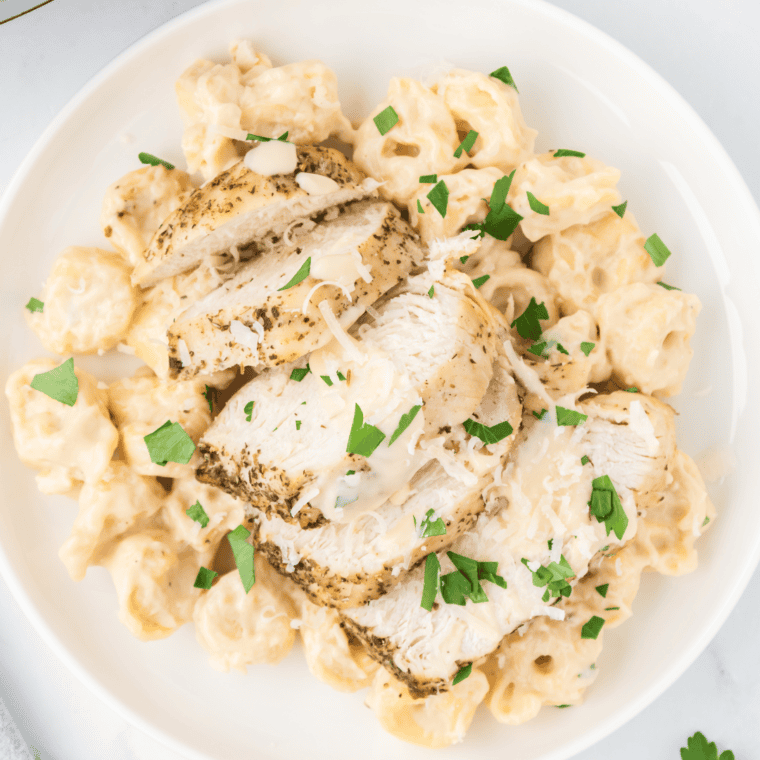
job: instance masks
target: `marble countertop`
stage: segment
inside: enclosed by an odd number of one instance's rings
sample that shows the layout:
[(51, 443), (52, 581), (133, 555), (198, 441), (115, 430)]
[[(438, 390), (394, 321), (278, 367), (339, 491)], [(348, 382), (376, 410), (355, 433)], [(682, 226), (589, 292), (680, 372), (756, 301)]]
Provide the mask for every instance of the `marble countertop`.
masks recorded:
[[(555, 0), (554, 4), (576, 14), (616, 38), (653, 67), (687, 99), (721, 141), (743, 175), (756, 199), (760, 199), (760, 153), (756, 131), (760, 121), (760, 68), (757, 64), (757, 34), (760, 29), (760, 4), (755, 0), (639, 0), (635, 3), (604, 0)], [(0, 26), (0, 104), (0, 193), (49, 121), (96, 72), (138, 38), (182, 12), (200, 4), (202, 0), (56, 0), (21, 18)], [(760, 757), (760, 649), (756, 644), (760, 588), (760, 569), (715, 639), (684, 675), (645, 711), (603, 741), (578, 756), (578, 760), (632, 760), (649, 759), (676, 760), (687, 737), (700, 730), (721, 749), (733, 749), (737, 760)], [(0, 579), (0, 696), (28, 744), (36, 747), (42, 760), (173, 760), (180, 757), (131, 726), (87, 690), (55, 657), (25, 618), (6, 586)]]

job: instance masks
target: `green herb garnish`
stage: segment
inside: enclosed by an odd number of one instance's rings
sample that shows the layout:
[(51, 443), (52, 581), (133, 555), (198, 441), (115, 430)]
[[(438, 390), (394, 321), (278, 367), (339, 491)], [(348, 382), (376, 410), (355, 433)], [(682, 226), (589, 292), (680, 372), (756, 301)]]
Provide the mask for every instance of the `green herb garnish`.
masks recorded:
[(449, 604), (455, 604), (463, 606), (468, 596), (475, 604), (489, 601), (479, 581), (487, 580), (505, 589), (507, 584), (503, 577), (496, 574), (498, 567), (498, 562), (479, 562), (473, 559), (448, 551), (447, 555), (457, 569), (453, 572), (440, 577), (441, 593), (444, 601)]
[(573, 589), (566, 579), (575, 577), (575, 573), (565, 557), (561, 554), (560, 563), (552, 562), (546, 566), (540, 565), (536, 571), (531, 570), (527, 557), (520, 560), (532, 574), (533, 585), (537, 587), (547, 587), (541, 601), (547, 602), (551, 597), (569, 597)]
[(389, 106), (375, 116), (373, 120), (377, 127), (381, 135), (385, 135), (399, 120), (398, 115), (392, 106)]
[(301, 429), (302, 421), (300, 420), (296, 420), (295, 423), (296, 429), (299, 430)]
[(139, 152), (138, 157), (141, 163), (155, 166), (162, 165), (169, 170), (173, 170), (175, 167), (174, 165), (151, 154), (144, 152)]
[(31, 312), (39, 312), (39, 313), (43, 312), (44, 303), (36, 298), (32, 297), (26, 305), (25, 308)]
[(444, 181), (445, 180), (440, 180), (431, 190), (427, 195), (427, 197), (442, 217), (445, 218), (447, 211), (449, 192), (448, 188)]
[(477, 438), (487, 445), (497, 443), (510, 436), (513, 432), (511, 424), (507, 421), (502, 422), (492, 426), (487, 426), (470, 418), (464, 421), (463, 426), (468, 434)]
[(639, 389), (637, 387), (633, 386), (626, 389), (625, 390), (630, 393), (638, 393), (639, 391)]
[(291, 373), (289, 379), (297, 382), (301, 382), (310, 372), (310, 368), (308, 364), (305, 368), (294, 368)]
[(581, 350), (587, 358), (593, 349), (595, 347), (595, 343), (589, 342), (583, 342), (579, 345)]
[(608, 583), (597, 586), (596, 585), (595, 590), (604, 598), (606, 598), (608, 591), (609, 587), (609, 583)]
[(543, 420), (545, 417), (547, 413), (547, 409), (543, 408), (542, 409), (540, 413), (539, 413), (535, 411), (532, 412), (533, 416), (538, 420)]
[(591, 639), (596, 640), (605, 622), (603, 618), (596, 616), (592, 616), (583, 626), (581, 630), (581, 639)]
[(669, 285), (661, 281), (658, 281), (657, 284), (669, 291), (681, 291), (681, 289), (677, 287)]
[(435, 553), (431, 553), (427, 555), (425, 563), (424, 580), (421, 604), (422, 608), (431, 611), (436, 597), (439, 583), (440, 563)]
[(295, 275), (282, 287), (278, 288), (278, 292), (286, 290), (298, 284), (307, 278), (310, 273), (311, 257), (308, 257), (301, 266)]
[(589, 504), (591, 514), (595, 516), (598, 522), (604, 522), (607, 536), (612, 530), (621, 541), (629, 522), (613, 484), (609, 476), (605, 475), (592, 480), (591, 500)]
[(227, 535), (228, 540), (232, 550), (234, 559), (244, 588), (247, 594), (255, 583), (254, 548), (247, 540), (251, 533), (242, 525), (240, 525)]
[(288, 136), (289, 132), (287, 131), (283, 133), (283, 134), (276, 138), (267, 137), (259, 135), (249, 133), (246, 138), (246, 140), (253, 140), (261, 142), (278, 141), (287, 141)]
[(564, 704), (560, 705), (555, 705), (555, 707), (559, 709), (568, 708), (572, 706), (573, 705), (567, 704)]
[(186, 465), (191, 459), (196, 447), (192, 439), (178, 423), (168, 420), (162, 426), (144, 437), (145, 442), (152, 462), (164, 467), (169, 462), (174, 462)]
[(725, 749), (719, 756), (716, 744), (708, 742), (705, 736), (701, 732), (696, 732), (692, 737), (687, 738), (687, 748), (680, 748), (681, 760), (735, 760), (734, 752)]
[(74, 369), (74, 361), (72, 357), (60, 365), (46, 372), (34, 375), (30, 384), (32, 388), (41, 392), (53, 399), (69, 406), (74, 406), (78, 396), (79, 384)]
[(490, 73), (490, 77), (491, 76), (501, 81), (507, 85), (513, 87), (519, 94), (519, 91), (509, 70), (506, 66), (503, 66), (498, 69)]
[(460, 158), (463, 152), (470, 152), (478, 136), (478, 132), (470, 129), (469, 131), (454, 153), (454, 157)]
[(573, 150), (563, 149), (558, 149), (552, 156), (556, 158), (565, 157), (578, 157), (582, 158), (587, 155), (583, 152)]
[(346, 380), (346, 378), (341, 371), (337, 371), (337, 376), (339, 381), (345, 382)]
[(218, 576), (217, 572), (211, 570), (201, 566), (197, 574), (194, 584), (194, 588), (197, 588), (207, 590), (211, 588), (213, 580)]
[(433, 184), (437, 183), (438, 179), (437, 178), (437, 174), (432, 174), (428, 175), (423, 175), (419, 177), (419, 182), (426, 184)]
[(209, 412), (213, 414), (213, 388), (206, 384), (205, 389), (203, 395), (209, 406)]
[(428, 297), (432, 299), (434, 296), (434, 285), (431, 285), (431, 286), (427, 293)]
[(627, 200), (617, 206), (612, 206), (612, 210), (621, 218), (623, 218), (626, 211), (628, 201)]
[(417, 207), (418, 213), (423, 214), (425, 213), (424, 209), (422, 207), (421, 203), (419, 199), (417, 199)]
[(569, 355), (569, 352), (559, 343), (557, 343), (556, 346), (558, 352), (563, 354), (565, 355)]
[(514, 169), (511, 174), (503, 176), (494, 185), (489, 203), (489, 211), (483, 222), (467, 225), (462, 230), (475, 230), (479, 232), (472, 239), (483, 237), (487, 234), (496, 239), (504, 241), (513, 233), (523, 217), (512, 209), (506, 202), (507, 196), (515, 173)]
[(620, 607), (618, 606), (612, 606), (614, 607), (609, 607), (605, 608), (605, 611), (615, 611), (620, 610)]
[(456, 685), (470, 676), (472, 669), (472, 663), (467, 664), (469, 665), (464, 666), (457, 672), (453, 678), (452, 682), (452, 686)]
[(669, 250), (656, 233), (650, 236), (645, 242), (644, 247), (654, 264), (658, 267), (662, 266), (672, 253)]
[(536, 213), (543, 215), (550, 215), (549, 207), (540, 201), (529, 191), (527, 191), (527, 195), (530, 208)]
[(197, 502), (185, 511), (185, 512), (191, 519), (200, 524), (202, 528), (206, 528), (209, 522), (209, 518), (203, 507), (198, 500)]
[(706, 516), (702, 524), (702, 527), (706, 526), (710, 521), (710, 518)]
[(385, 434), (376, 427), (370, 424), (364, 423), (363, 413), (358, 404), (355, 404), (355, 412), (347, 444), (347, 453), (368, 457), (372, 454), (385, 438)]
[(535, 343), (530, 347), (528, 348), (528, 352), (537, 356), (541, 357), (548, 344), (546, 341), (540, 341), (542, 342)]
[(446, 534), (446, 527), (442, 518), (432, 519), (435, 511), (431, 508), (426, 513), (420, 525), (420, 537), (423, 538), (432, 537)]
[(327, 375), (321, 375), (320, 378), (329, 386), (327, 387), (331, 387), (333, 386), (333, 382), (329, 376)]
[(584, 455), (581, 459), (581, 464), (584, 466), (590, 462), (589, 457), (586, 455)]
[(472, 282), (475, 288), (478, 289), (486, 282), (490, 279), (490, 275), (487, 274), (480, 277), (473, 279)]
[(467, 255), (460, 257), (460, 259), (459, 259), (462, 264), (466, 263), (466, 261), (471, 257), (468, 255)]
[(541, 332), (540, 320), (546, 320), (550, 317), (544, 302), (538, 304), (533, 296), (524, 312), (511, 323), (511, 327), (516, 327), (518, 333), (523, 339), (536, 341), (540, 338)]
[(244, 407), (244, 412), (246, 415), (246, 421), (251, 422), (253, 409), (255, 402), (250, 400)]
[(397, 427), (392, 434), (389, 440), (388, 446), (392, 445), (403, 433), (408, 428), (422, 407), (421, 405), (415, 405), (406, 413), (402, 415)]
[(577, 411), (564, 408), (560, 406), (556, 406), (557, 426), (575, 426), (581, 424), (586, 420), (588, 416)]

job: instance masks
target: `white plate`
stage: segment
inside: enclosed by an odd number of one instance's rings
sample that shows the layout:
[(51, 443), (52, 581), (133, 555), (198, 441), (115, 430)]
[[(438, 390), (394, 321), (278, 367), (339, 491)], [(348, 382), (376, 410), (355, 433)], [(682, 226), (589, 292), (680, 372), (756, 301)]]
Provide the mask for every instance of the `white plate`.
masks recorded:
[[(147, 150), (182, 165), (181, 125), (173, 93), (175, 77), (198, 56), (225, 59), (228, 40), (247, 35), (279, 64), (318, 56), (337, 72), (344, 111), (355, 120), (382, 98), (390, 75), (414, 75), (442, 59), (487, 72), (507, 63), (519, 84), (525, 119), (539, 130), (538, 151), (557, 146), (584, 150), (622, 170), (621, 190), (645, 232), (658, 232), (672, 250), (667, 280), (699, 295), (704, 305), (694, 342), (695, 356), (683, 393), (676, 401), (680, 446), (694, 456), (709, 447), (731, 447), (740, 459), (738, 472), (710, 490), (720, 518), (699, 544), (700, 570), (679, 580), (646, 575), (635, 603), (635, 618), (607, 635), (597, 678), (584, 705), (567, 711), (544, 709), (536, 720), (517, 728), (499, 725), (482, 708), (464, 744), (446, 753), (449, 758), (503, 759), (505, 746), (519, 760), (562, 760), (594, 743), (640, 711), (680, 675), (709, 642), (738, 599), (760, 557), (760, 510), (756, 509), (754, 476), (760, 469), (757, 404), (748, 405), (747, 378), (759, 376), (756, 339), (743, 333), (753, 322), (760, 285), (760, 215), (736, 169), (703, 123), (673, 90), (636, 57), (592, 27), (543, 2), (524, 0), (461, 2), (387, 0), (366, 10), (356, 1), (228, 0), (199, 7), (144, 38), (113, 62), (76, 97), (47, 130), (17, 174), (0, 207), (0, 249), (5, 259), (0, 352), (3, 377), (42, 350), (22, 319), (22, 306), (38, 290), (56, 254), (67, 244), (105, 245), (97, 222), (103, 190), (122, 173), (137, 167), (137, 151)], [(11, 441), (7, 408), (2, 404), (0, 438), (3, 502), (0, 508), (0, 569), (22, 608), (49, 645), (89, 687), (141, 729), (195, 759), (331, 758), (430, 758), (430, 753), (401, 743), (382, 732), (358, 695), (338, 694), (309, 675), (298, 650), (277, 667), (252, 667), (247, 677), (211, 671), (189, 625), (168, 640), (142, 645), (117, 622), (115, 596), (106, 573), (95, 567), (78, 586), (70, 581), (56, 555), (77, 510), (73, 501), (39, 496), (31, 472), (20, 466)], [(79, 361), (103, 380), (113, 379), (124, 367), (123, 357)]]

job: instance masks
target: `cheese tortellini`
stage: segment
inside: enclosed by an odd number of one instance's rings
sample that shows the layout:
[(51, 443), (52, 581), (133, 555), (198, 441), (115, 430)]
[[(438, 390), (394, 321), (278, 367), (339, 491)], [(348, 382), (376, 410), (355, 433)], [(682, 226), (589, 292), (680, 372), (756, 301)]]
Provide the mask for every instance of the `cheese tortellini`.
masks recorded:
[(128, 268), (119, 255), (95, 248), (69, 247), (58, 256), (45, 283), (40, 300), (44, 303), (43, 311), (27, 315), (28, 322), (47, 350), (60, 355), (72, 353), (101, 353), (112, 348), (125, 337), (137, 303), (136, 292), (131, 283)]
[(95, 378), (81, 368), (74, 368), (79, 387), (75, 405), (68, 406), (31, 387), (34, 376), (51, 370), (60, 363), (46, 358), (29, 362), (10, 376), (5, 389), (9, 404), (15, 446), (21, 460), (28, 466), (39, 471), (36, 484), (44, 494), (67, 494), (85, 482), (97, 482), (106, 470), (118, 443), (118, 432), (109, 418), (106, 394), (97, 387)]
[(188, 174), (178, 169), (168, 170), (162, 165), (142, 167), (123, 176), (108, 188), (104, 197), (100, 218), (100, 223), (105, 236), (124, 258), (132, 269), (143, 260), (145, 251), (162, 222), (176, 209), (186, 202), (194, 188)]

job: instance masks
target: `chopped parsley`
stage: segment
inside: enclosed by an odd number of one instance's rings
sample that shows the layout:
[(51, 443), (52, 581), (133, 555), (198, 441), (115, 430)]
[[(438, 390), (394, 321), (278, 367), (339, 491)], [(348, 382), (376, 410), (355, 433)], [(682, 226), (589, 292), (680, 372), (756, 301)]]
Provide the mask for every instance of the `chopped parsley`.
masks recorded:
[(301, 266), (294, 276), (282, 287), (277, 290), (280, 292), (289, 289), (306, 279), (310, 275), (311, 257), (308, 257)]
[(227, 535), (228, 540), (233, 553), (233, 556), (244, 588), (247, 594), (255, 583), (254, 548), (247, 540), (251, 533), (242, 525), (240, 525)]
[(630, 393), (638, 393), (639, 391), (639, 389), (637, 387), (633, 386), (626, 389), (625, 390)]
[(564, 408), (560, 406), (556, 406), (557, 426), (575, 426), (581, 424), (586, 420), (588, 416), (577, 411)]
[(490, 275), (487, 274), (480, 277), (473, 279), (472, 282), (475, 288), (478, 289), (486, 282), (490, 279)]
[(191, 459), (196, 447), (193, 441), (180, 424), (167, 420), (163, 425), (144, 437), (145, 442), (152, 462), (164, 467), (169, 462), (174, 462), (186, 465)]
[(421, 405), (415, 405), (406, 413), (402, 415), (396, 428), (392, 434), (389, 440), (388, 446), (392, 445), (403, 433), (408, 428), (422, 407)]
[(547, 542), (548, 549), (551, 551), (553, 547), (553, 543), (554, 539), (549, 539)]
[(710, 521), (710, 518), (706, 516), (702, 524), (702, 527), (706, 526)]
[(540, 565), (536, 571), (531, 570), (527, 557), (520, 560), (532, 574), (533, 585), (537, 587), (546, 587), (546, 591), (542, 597), (542, 601), (547, 602), (550, 598), (567, 597), (571, 596), (572, 588), (567, 579), (575, 577), (575, 573), (565, 557), (561, 555), (560, 562), (551, 562), (546, 566)]
[(346, 472), (346, 476), (354, 475), (355, 474), (355, 470), (350, 470)]
[(617, 206), (612, 206), (612, 210), (621, 218), (623, 218), (626, 211), (628, 201), (627, 200)]
[(426, 513), (420, 525), (420, 537), (423, 538), (432, 537), (446, 534), (446, 527), (442, 518), (432, 519), (434, 515), (434, 511), (431, 507)]
[(457, 672), (453, 678), (452, 682), (452, 686), (456, 685), (460, 682), (464, 680), (469, 677), (472, 671), (472, 663), (467, 664), (469, 665), (464, 666)]
[(74, 361), (72, 357), (60, 365), (46, 372), (34, 375), (30, 384), (32, 388), (41, 392), (53, 399), (69, 406), (74, 406), (78, 396), (79, 384), (74, 369)]
[(715, 743), (709, 743), (704, 735), (700, 732), (696, 732), (693, 736), (687, 739), (687, 747), (680, 749), (681, 760), (735, 760), (734, 752), (726, 750), (719, 754)]
[(463, 426), (468, 434), (477, 438), (487, 445), (497, 443), (510, 436), (513, 432), (511, 424), (507, 421), (502, 422), (492, 426), (487, 426), (470, 418), (464, 421)]
[(480, 583), (484, 580), (494, 583), (502, 588), (506, 588), (507, 584), (503, 577), (496, 574), (498, 567), (498, 562), (482, 562), (448, 551), (447, 555), (456, 568), (456, 570), (440, 577), (441, 594), (445, 602), (449, 604), (465, 605), (467, 596), (475, 603), (480, 603), (489, 601)]
[(419, 177), (419, 182), (425, 184), (433, 184), (437, 183), (437, 174), (432, 174), (428, 175), (423, 175)]
[(321, 375), (320, 378), (329, 386), (327, 387), (332, 387), (333, 383), (331, 379), (328, 375)]
[(244, 412), (246, 415), (246, 421), (251, 422), (253, 409), (255, 402), (250, 400), (244, 407)]
[(301, 420), (297, 420), (296, 419), (295, 424), (297, 430), (300, 430), (302, 423), (302, 421)]
[(605, 622), (603, 618), (596, 616), (592, 616), (583, 626), (581, 630), (581, 639), (591, 639), (596, 640)]
[(597, 586), (596, 585), (595, 590), (604, 598), (606, 598), (608, 591), (609, 587), (609, 583), (608, 583)]
[(680, 288), (673, 286), (667, 284), (661, 281), (658, 281), (657, 284), (669, 291), (675, 290), (680, 292), (681, 290)]
[(527, 195), (530, 208), (536, 213), (543, 215), (549, 215), (550, 213), (549, 207), (540, 201), (529, 191), (527, 191)]
[(141, 163), (156, 166), (161, 165), (170, 170), (172, 170), (176, 167), (170, 163), (151, 154), (144, 152), (139, 152), (138, 157)]
[(443, 180), (440, 180), (430, 191), (427, 195), (427, 198), (443, 218), (445, 218), (447, 211), (449, 192), (447, 185)]
[(370, 424), (364, 423), (363, 413), (359, 405), (355, 403), (355, 411), (346, 449), (347, 453), (368, 457), (372, 454), (385, 438), (385, 434), (376, 427)]
[(507, 66), (503, 66), (489, 74), (491, 76), (514, 88), (519, 94), (519, 91)]
[(453, 157), (460, 158), (463, 152), (469, 153), (473, 147), (479, 133), (473, 130), (470, 130), (455, 151)]
[(532, 346), (528, 348), (528, 352), (537, 356), (541, 357), (548, 344), (546, 341), (542, 341), (533, 344)]
[(45, 303), (35, 298), (33, 296), (25, 306), (26, 309), (33, 313), (38, 312), (40, 313), (43, 312), (44, 304)]
[(191, 519), (200, 524), (201, 528), (206, 528), (209, 522), (209, 518), (203, 507), (197, 499), (195, 504), (188, 508), (185, 512)]
[(569, 355), (569, 352), (559, 343), (557, 343), (556, 346), (558, 352), (563, 354), (565, 355)]
[(206, 400), (209, 406), (209, 412), (213, 414), (213, 388), (206, 384), (204, 393), (202, 394)]
[(538, 420), (543, 420), (545, 417), (547, 413), (547, 409), (543, 408), (542, 408), (541, 412), (532, 411), (533, 416)]
[(587, 358), (593, 349), (595, 347), (595, 343), (589, 342), (583, 342), (579, 345), (581, 350)]
[(549, 319), (549, 314), (544, 302), (538, 304), (533, 296), (524, 312), (511, 323), (510, 327), (516, 327), (518, 333), (523, 339), (535, 341), (539, 339), (541, 334), (540, 320), (545, 320)]
[(431, 285), (431, 286), (427, 293), (428, 297), (432, 299), (434, 296), (434, 285)]
[(590, 462), (589, 457), (586, 455), (584, 455), (581, 459), (581, 464), (584, 466)]
[(346, 378), (341, 371), (337, 371), (337, 376), (339, 381), (345, 382), (346, 380)]
[(463, 264), (467, 263), (466, 262), (470, 257), (469, 255), (467, 255), (460, 257), (459, 261)]
[(197, 574), (194, 584), (194, 588), (206, 590), (211, 589), (213, 580), (218, 576), (217, 572), (211, 570), (201, 566)]
[(587, 155), (583, 152), (573, 150), (563, 149), (558, 149), (552, 156), (556, 158), (565, 157), (578, 157), (582, 158)]
[(489, 210), (483, 222), (465, 226), (462, 230), (477, 230), (478, 234), (472, 239), (483, 237), (487, 234), (496, 239), (504, 241), (513, 233), (523, 217), (512, 209), (505, 201), (515, 174), (515, 169), (510, 175), (506, 175), (495, 182), (489, 202)]
[(283, 133), (283, 134), (276, 138), (267, 137), (259, 135), (249, 133), (246, 138), (246, 140), (254, 140), (259, 142), (280, 141), (287, 141), (288, 136), (289, 132), (287, 131)]
[(559, 709), (568, 708), (572, 706), (573, 705), (567, 704), (564, 704), (560, 705), (555, 705), (555, 707)]
[(612, 606), (614, 607), (609, 607), (605, 608), (605, 611), (615, 611), (620, 610), (620, 607), (618, 606)]
[(607, 536), (612, 530), (620, 541), (623, 537), (629, 521), (620, 501), (619, 497), (609, 476), (604, 475), (593, 480), (591, 499), (589, 503), (591, 514), (595, 516), (598, 522), (604, 522)]
[(389, 106), (375, 116), (373, 120), (377, 127), (381, 135), (385, 135), (399, 120), (398, 115), (392, 106)]
[(431, 553), (426, 556), (421, 607), (431, 612), (436, 597), (439, 583), (440, 563), (435, 553)]
[(418, 213), (423, 214), (425, 213), (424, 209), (422, 207), (421, 203), (419, 199), (417, 199), (417, 207)]
[(669, 250), (656, 233), (650, 236), (645, 242), (644, 247), (656, 267), (662, 266), (672, 253)]
[(310, 372), (310, 368), (308, 364), (305, 368), (294, 368), (291, 373), (289, 379), (297, 382), (301, 382)]

